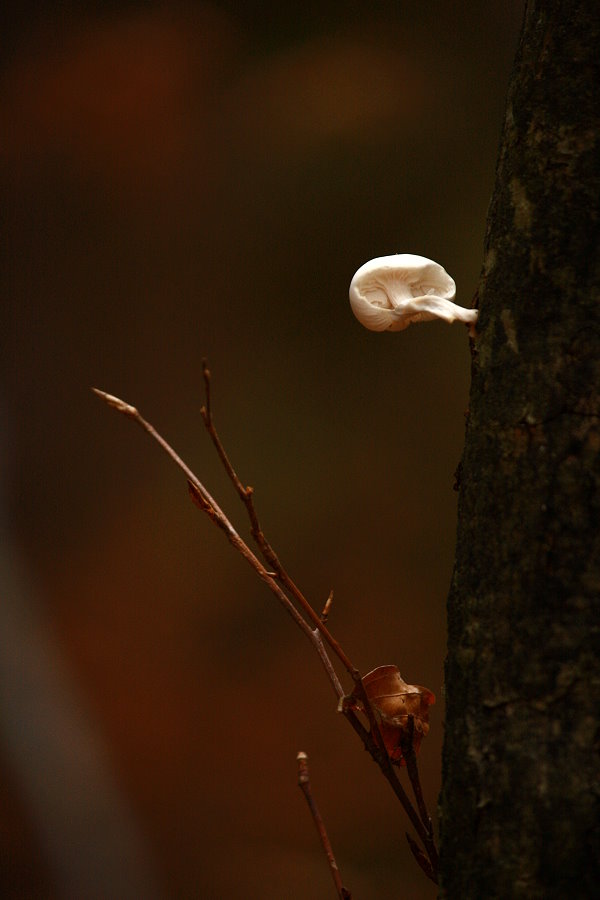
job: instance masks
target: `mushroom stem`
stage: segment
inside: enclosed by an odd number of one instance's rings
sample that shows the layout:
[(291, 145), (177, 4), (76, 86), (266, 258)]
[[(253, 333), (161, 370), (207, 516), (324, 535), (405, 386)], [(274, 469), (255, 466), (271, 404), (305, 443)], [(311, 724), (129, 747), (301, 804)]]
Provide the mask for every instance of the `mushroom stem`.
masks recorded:
[(449, 323), (456, 321), (464, 322), (466, 324), (473, 324), (477, 318), (477, 310), (464, 308), (446, 299), (432, 295), (413, 298), (409, 301), (405, 301), (401, 309), (396, 310), (398, 317), (408, 316), (408, 320), (406, 324), (439, 318)]

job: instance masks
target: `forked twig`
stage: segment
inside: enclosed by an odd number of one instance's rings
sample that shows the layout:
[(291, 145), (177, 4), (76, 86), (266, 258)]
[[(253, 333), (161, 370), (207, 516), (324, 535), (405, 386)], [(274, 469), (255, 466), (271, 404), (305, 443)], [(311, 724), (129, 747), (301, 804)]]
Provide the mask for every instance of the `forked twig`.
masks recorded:
[(410, 835), (406, 831), (406, 837), (411, 851), (417, 863), (430, 880), (437, 884), (438, 882), (437, 876), (430, 860)]
[[(252, 487), (244, 487), (227, 455), (214, 424), (211, 400), (211, 374), (206, 359), (202, 360), (202, 368), (205, 391), (205, 403), (200, 409), (207, 430), (228, 475), (246, 508), (250, 522), (252, 535), (267, 564), (273, 568), (274, 574), (278, 581), (290, 594), (315, 627), (312, 634), (316, 637), (317, 631), (333, 651), (352, 678), (357, 691), (363, 703), (369, 722), (371, 732), (383, 756), (387, 757), (387, 753), (380, 729), (365, 690), (360, 673), (326, 626), (326, 616), (318, 616), (310, 603), (282, 565), (277, 555), (265, 536), (258, 519), (253, 500), (254, 491)], [(322, 655), (323, 664), (327, 667)]]
[[(396, 768), (393, 764), (386, 750), (381, 750), (374, 738), (372, 732), (365, 728), (360, 720), (349, 706), (346, 697), (341, 702), (341, 710), (363, 743), (366, 749), (377, 764), (402, 806), (426, 848), (430, 863), (427, 873), (429, 878), (437, 885), (438, 855), (432, 831), (424, 824), (411, 802), (399, 779)], [(416, 860), (423, 869), (420, 859)]]
[(276, 578), (288, 591), (322, 635), (325, 641), (355, 681), (355, 674), (360, 678), (358, 671), (344, 651), (338, 641), (334, 638), (301, 591), (285, 570), (275, 552), (262, 531), (255, 509), (253, 499), (254, 490), (250, 486), (244, 487), (228, 457), (214, 425), (211, 409), (211, 397), (210, 393), (211, 375), (205, 359), (203, 362), (203, 374), (206, 397), (206, 403), (200, 410), (207, 429), (225, 469), (247, 510), (251, 525), (251, 533), (268, 565), (274, 570)]
[(425, 804), (421, 786), (413, 740), (415, 724), (413, 715), (409, 715), (406, 729), (402, 737), (401, 744), (402, 752), (406, 765), (408, 775), (410, 780), (420, 816), (423, 823), (432, 835), (432, 822)]
[[(274, 550), (266, 538), (259, 522), (253, 499), (254, 489), (250, 486), (244, 486), (230, 460), (214, 424), (211, 405), (211, 374), (205, 359), (202, 359), (202, 368), (205, 391), (205, 402), (200, 411), (207, 430), (219, 457), (222, 462), (228, 476), (246, 508), (250, 524), (251, 533), (266, 563), (273, 569), (272, 576), (287, 588), (306, 613), (314, 611), (300, 590), (287, 574)], [(314, 644), (320, 651), (320, 657), (339, 699), (344, 693), (342, 686), (325, 650), (320, 629), (316, 626), (311, 630)], [(349, 660), (341, 660), (348, 669), (347, 662), (353, 668)], [(321, 617), (324, 626), (326, 620)]]
[[(323, 613), (320, 617), (287, 573), (263, 533), (253, 504), (253, 489), (242, 484), (230, 462), (214, 426), (210, 401), (210, 371), (204, 361), (203, 371), (206, 393), (206, 404), (202, 408), (202, 416), (220, 458), (247, 510), (251, 525), (251, 531), (263, 558), (270, 568), (266, 567), (240, 536), (229, 519), (203, 484), (167, 442), (139, 412), (135, 407), (110, 394), (95, 388), (93, 392), (110, 406), (134, 421), (153, 438), (185, 475), (192, 499), (224, 533), (232, 545), (254, 569), (309, 640), (317, 652), (340, 704), (340, 709), (358, 735), (396, 794), (427, 851), (429, 867), (428, 876), (437, 883), (437, 853), (433, 839), (430, 818), (428, 825), (422, 821), (403, 788), (385, 747), (379, 724), (374, 713), (359, 672), (325, 624), (330, 601), (326, 605)], [(326, 643), (352, 678), (355, 687), (354, 692), (360, 699), (369, 723), (368, 731), (349, 704), (345, 702), (344, 692), (325, 647)], [(286, 589), (300, 609), (295, 606)], [(417, 862), (424, 868), (418, 857)]]
[[(183, 472), (187, 478), (188, 488), (193, 500), (225, 534), (228, 540), (251, 566), (266, 584), (298, 626), (310, 640), (322, 660), (322, 642), (316, 641), (312, 629), (293, 605), (277, 583), (272, 573), (268, 571), (239, 535), (233, 525), (205, 487), (187, 465), (151, 424), (144, 419), (136, 408), (116, 397), (93, 387), (93, 392), (110, 406), (134, 421), (156, 441), (170, 458)], [(340, 697), (341, 686), (338, 691), (338, 683), (331, 683), (337, 696)]]
[[(413, 791), (420, 817), (429, 838), (425, 842), (429, 857), (426, 861), (433, 873), (437, 872), (439, 860), (434, 838), (432, 820), (427, 809), (422, 790), (413, 739), (414, 735), (415, 724), (413, 715), (409, 715), (406, 730), (403, 734), (401, 742), (402, 753), (405, 761), (408, 775)], [(416, 855), (413, 843), (409, 837), (409, 845), (418, 863), (424, 868), (422, 860)]]
[(343, 885), (341, 875), (335, 859), (325, 826), (313, 796), (310, 781), (308, 767), (308, 758), (305, 752), (300, 751), (297, 755), (298, 771), (298, 784), (305, 797), (321, 841), (338, 895), (341, 900), (350, 900), (352, 894)]

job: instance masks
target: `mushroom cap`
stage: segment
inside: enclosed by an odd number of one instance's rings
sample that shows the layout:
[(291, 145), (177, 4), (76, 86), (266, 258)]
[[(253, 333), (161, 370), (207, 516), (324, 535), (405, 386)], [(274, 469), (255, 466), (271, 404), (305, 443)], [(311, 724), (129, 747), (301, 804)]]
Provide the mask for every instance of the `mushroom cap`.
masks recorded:
[(439, 318), (451, 321), (457, 318), (462, 321), (472, 322), (476, 317), (476, 311), (458, 307), (451, 303), (456, 293), (456, 286), (454, 281), (441, 265), (427, 258), (411, 254), (396, 254), (373, 259), (361, 266), (352, 278), (349, 294), (351, 306), (355, 316), (368, 329), (376, 331), (401, 331), (413, 322)]

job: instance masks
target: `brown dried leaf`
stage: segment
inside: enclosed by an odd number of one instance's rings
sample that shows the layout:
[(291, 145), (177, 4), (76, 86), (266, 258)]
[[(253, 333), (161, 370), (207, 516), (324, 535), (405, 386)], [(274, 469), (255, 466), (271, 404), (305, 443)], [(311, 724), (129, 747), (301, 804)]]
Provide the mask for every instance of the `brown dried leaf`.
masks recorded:
[[(435, 695), (424, 686), (407, 684), (402, 678), (397, 665), (387, 665), (376, 668), (363, 677), (362, 681), (368, 698), (377, 717), (384, 742), (391, 760), (398, 765), (406, 765), (401, 746), (402, 740), (411, 732), (410, 718), (413, 722), (413, 750), (418, 753), (423, 738), (429, 732), (429, 706), (435, 703)], [(361, 701), (354, 695), (355, 704), (362, 709)]]

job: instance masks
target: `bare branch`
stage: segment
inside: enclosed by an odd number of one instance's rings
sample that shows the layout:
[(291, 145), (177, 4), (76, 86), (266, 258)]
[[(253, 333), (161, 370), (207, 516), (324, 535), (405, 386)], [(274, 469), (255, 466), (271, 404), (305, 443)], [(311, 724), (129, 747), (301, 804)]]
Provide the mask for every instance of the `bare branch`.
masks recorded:
[(409, 715), (406, 729), (402, 736), (401, 742), (402, 754), (406, 763), (407, 772), (412, 785), (413, 791), (421, 819), (421, 820), (432, 836), (432, 821), (426, 806), (422, 791), (413, 741), (414, 731), (414, 715)]
[(336, 691), (339, 700), (341, 700), (344, 696), (343, 688), (324, 646), (320, 632), (315, 627), (312, 631), (315, 646), (321, 657), (322, 662)]
[[(206, 404), (202, 408), (202, 414), (208, 431), (226, 470), (246, 508), (250, 519), (252, 534), (266, 562), (272, 568), (266, 568), (240, 536), (226, 515), (202, 483), (155, 428), (143, 418), (136, 408), (114, 396), (92, 387), (93, 392), (110, 406), (134, 421), (159, 444), (164, 451), (185, 474), (192, 499), (225, 534), (229, 542), (244, 558), (266, 584), (314, 647), (325, 669), (327, 676), (340, 703), (339, 707), (388, 781), (427, 850), (429, 870), (422, 866), (430, 878), (437, 883), (437, 856), (430, 819), (422, 821), (403, 788), (385, 747), (379, 724), (368, 697), (359, 671), (327, 628), (325, 622), (332, 600), (331, 593), (320, 617), (315, 611), (303, 594), (286, 572), (261, 529), (253, 502), (253, 488), (244, 487), (230, 462), (214, 426), (210, 401), (210, 371), (204, 361), (203, 370), (206, 393)], [(359, 699), (369, 722), (369, 731), (365, 728), (345, 698), (343, 689), (324, 646), (325, 641), (353, 679), (354, 685), (354, 697)], [(314, 627), (312, 628), (283, 589), (288, 591)]]
[[(286, 589), (313, 624), (314, 628), (313, 634), (318, 631), (351, 676), (368, 718), (371, 732), (383, 758), (387, 758), (387, 753), (377, 719), (374, 714), (359, 672), (325, 624), (329, 608), (333, 598), (332, 592), (321, 616), (317, 614), (300, 589), (286, 571), (261, 528), (255, 508), (253, 497), (253, 487), (244, 487), (227, 455), (214, 424), (211, 400), (211, 373), (205, 358), (202, 364), (206, 401), (201, 411), (207, 430), (228, 475), (246, 508), (251, 526), (251, 532), (266, 562), (275, 570), (277, 579)], [(399, 789), (403, 791), (394, 770), (390, 767), (389, 777), (396, 780)], [(331, 681), (334, 676), (332, 666), (328, 673)], [(324, 658), (321, 653), (323, 664), (328, 668)]]
[(409, 779), (412, 787), (420, 817), (427, 834), (426, 838), (422, 838), (426, 846), (433, 872), (437, 873), (439, 862), (438, 854), (434, 839), (432, 820), (427, 809), (422, 790), (413, 740), (414, 732), (414, 716), (409, 715), (407, 729), (403, 735), (401, 745)]
[[(110, 406), (139, 424), (161, 447), (183, 472), (187, 479), (189, 491), (194, 501), (225, 534), (228, 540), (252, 567), (273, 593), (296, 624), (310, 640), (323, 662), (323, 642), (316, 641), (313, 631), (281, 588), (273, 576), (258, 559), (239, 535), (225, 514), (199, 479), (151, 424), (144, 419), (136, 408), (114, 396), (92, 387), (93, 392)], [(341, 688), (338, 681), (332, 682), (332, 687), (339, 698)], [(326, 671), (331, 682), (329, 669), (325, 666)]]
[(203, 375), (205, 387), (206, 402), (201, 411), (206, 427), (227, 473), (246, 508), (251, 526), (251, 532), (266, 562), (277, 574), (277, 578), (294, 599), (313, 624), (321, 633), (326, 642), (356, 683), (356, 678), (360, 678), (358, 671), (299, 588), (285, 570), (277, 555), (262, 531), (254, 505), (253, 498), (253, 487), (244, 487), (229, 459), (215, 427), (211, 409), (211, 374), (206, 361), (203, 360)]
[(386, 750), (379, 747), (372, 732), (366, 729), (354, 711), (345, 698), (341, 702), (339, 708), (362, 741), (365, 747), (379, 767), (406, 813), (427, 851), (431, 864), (431, 874), (427, 874), (437, 885), (438, 855), (433, 836), (421, 820), (410, 800), (399, 779), (397, 772)]
[(438, 883), (437, 876), (430, 861), (426, 856), (418, 845), (410, 835), (406, 832), (406, 837), (411, 851), (416, 861), (430, 880), (437, 884)]
[(325, 826), (313, 796), (310, 781), (308, 767), (308, 755), (301, 751), (297, 753), (298, 773), (298, 784), (305, 797), (320, 838), (322, 846), (326, 856), (338, 896), (342, 900), (350, 900), (351, 894), (343, 885), (340, 872), (335, 859)]

